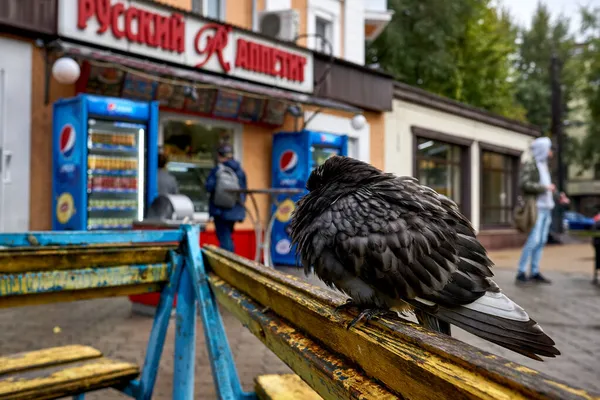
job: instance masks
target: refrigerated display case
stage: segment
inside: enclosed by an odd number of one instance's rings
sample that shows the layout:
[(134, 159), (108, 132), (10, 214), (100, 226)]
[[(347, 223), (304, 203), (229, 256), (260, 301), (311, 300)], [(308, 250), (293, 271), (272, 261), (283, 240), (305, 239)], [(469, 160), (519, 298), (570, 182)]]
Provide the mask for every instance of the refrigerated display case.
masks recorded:
[(211, 170), (214, 166), (214, 162), (199, 160), (197, 161), (169, 161), (167, 164), (167, 169), (176, 179), (178, 183), (179, 193), (188, 196), (192, 201), (194, 205), (195, 218), (199, 219), (208, 214), (209, 208), (209, 196), (205, 188), (206, 181)]
[(88, 155), (87, 207), (88, 217), (87, 230), (106, 229), (130, 229), (134, 220), (142, 220), (144, 216), (145, 185), (144, 180), (146, 126), (137, 123), (105, 121), (92, 118), (88, 120), (88, 139), (87, 143)]
[(81, 94), (74, 98), (61, 100), (54, 104), (54, 150), (53, 207), (54, 211), (53, 230), (91, 230), (130, 229), (133, 222), (143, 220), (146, 207), (157, 195), (158, 146), (157, 142), (158, 102), (143, 102)]
[(293, 196), (287, 199), (283, 195), (278, 198), (279, 207), (272, 207), (272, 213), (276, 215), (271, 233), (271, 260), (276, 265), (296, 265), (297, 259), (291, 241), (289, 233), (289, 223), (297, 201), (307, 192), (305, 186), (312, 170), (320, 165), (333, 155), (348, 156), (348, 137), (344, 135), (336, 135), (327, 133), (311, 131), (302, 131), (298, 132), (282, 132), (275, 134), (273, 138), (272, 173), (272, 188), (289, 188), (302, 189), (302, 193)]

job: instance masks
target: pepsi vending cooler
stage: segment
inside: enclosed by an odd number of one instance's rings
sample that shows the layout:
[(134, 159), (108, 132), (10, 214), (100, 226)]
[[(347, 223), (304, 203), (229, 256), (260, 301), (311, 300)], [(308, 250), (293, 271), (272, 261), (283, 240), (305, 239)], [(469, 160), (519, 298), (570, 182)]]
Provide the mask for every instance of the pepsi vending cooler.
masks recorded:
[(129, 229), (134, 221), (142, 221), (146, 206), (157, 196), (158, 118), (158, 102), (142, 102), (81, 94), (75, 97), (55, 102), (53, 111), (53, 230), (88, 230)]
[(279, 197), (279, 207), (273, 207), (272, 211), (275, 215), (274, 225), (271, 234), (271, 256), (274, 265), (296, 265), (295, 249), (291, 245), (289, 230), (289, 223), (296, 203), (306, 192), (306, 184), (312, 170), (334, 155), (340, 155), (347, 156), (348, 148), (348, 136), (310, 131), (302, 131), (300, 132), (283, 132), (275, 134), (273, 139), (272, 172), (272, 188), (297, 188), (304, 189), (304, 192), (291, 197), (283, 195)]

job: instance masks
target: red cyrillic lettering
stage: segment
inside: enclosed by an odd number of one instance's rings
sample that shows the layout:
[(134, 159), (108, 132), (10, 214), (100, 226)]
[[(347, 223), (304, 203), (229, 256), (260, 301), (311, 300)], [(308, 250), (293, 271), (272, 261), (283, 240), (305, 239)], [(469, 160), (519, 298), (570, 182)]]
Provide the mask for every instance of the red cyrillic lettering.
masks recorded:
[(239, 68), (248, 69), (248, 42), (243, 39), (237, 39), (237, 46), (235, 62), (235, 66)]
[(140, 10), (139, 15), (139, 25), (138, 40), (140, 43), (144, 43), (152, 47), (158, 46), (155, 40), (157, 38), (152, 34), (151, 29), (151, 22), (153, 18), (153, 14), (146, 11)]
[(116, 3), (112, 8), (110, 13), (111, 17), (111, 27), (112, 33), (115, 38), (119, 39), (124, 38), (127, 27), (126, 25), (124, 30), (121, 30), (119, 26), (119, 18), (124, 12), (124, 5), (121, 3)]
[(87, 21), (96, 14), (95, 0), (79, 0), (78, 5), (78, 22), (77, 26), (81, 31), (87, 27)]
[[(139, 10), (134, 7), (129, 7), (125, 13), (125, 32), (127, 37), (130, 41), (134, 42), (138, 41), (140, 29), (139, 18)], [(136, 33), (133, 29), (132, 23), (134, 19), (138, 19), (138, 28)]]
[(175, 51), (182, 54), (185, 50), (185, 25), (183, 16), (180, 14), (173, 14), (170, 19), (170, 27), (171, 31), (170, 33), (171, 37), (170, 44), (170, 50)]
[(155, 37), (154, 41), (156, 45), (164, 49), (170, 49), (169, 23), (169, 19), (170, 18), (155, 14), (154, 17), (154, 28)]
[(262, 46), (261, 49), (260, 55), (262, 68), (261, 68), (260, 72), (270, 75), (273, 75), (272, 70), (273, 72), (273, 52), (272, 48), (266, 46)]
[[(111, 5), (110, 0), (96, 0), (96, 16), (100, 26), (99, 27), (97, 33), (101, 34), (107, 31), (111, 24)], [(115, 9), (119, 4), (123, 7), (120, 3), (114, 6)]]
[(298, 58), (299, 69), (298, 80), (300, 82), (304, 82), (305, 80), (305, 67), (307, 63), (307, 61), (306, 57), (300, 56)]
[(256, 72), (260, 72), (261, 68), (260, 47), (262, 47), (258, 44), (254, 43), (250, 43), (248, 51), (249, 55), (249, 63), (248, 70)]

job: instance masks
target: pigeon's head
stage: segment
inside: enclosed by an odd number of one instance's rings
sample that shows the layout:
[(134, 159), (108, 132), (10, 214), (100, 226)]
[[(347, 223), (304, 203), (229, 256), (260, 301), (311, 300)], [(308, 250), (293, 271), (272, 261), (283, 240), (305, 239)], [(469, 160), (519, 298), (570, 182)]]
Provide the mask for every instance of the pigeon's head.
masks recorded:
[(319, 166), (313, 170), (307, 182), (306, 188), (311, 192), (327, 187), (333, 184), (339, 188), (355, 187), (364, 181), (368, 181), (383, 174), (380, 170), (367, 163), (350, 157), (340, 156), (332, 156)]

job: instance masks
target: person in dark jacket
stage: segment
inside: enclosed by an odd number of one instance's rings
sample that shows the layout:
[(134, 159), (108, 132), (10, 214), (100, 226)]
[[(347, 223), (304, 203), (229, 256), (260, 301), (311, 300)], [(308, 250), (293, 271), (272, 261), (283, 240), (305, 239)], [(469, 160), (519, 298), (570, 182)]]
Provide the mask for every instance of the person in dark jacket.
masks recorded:
[(178, 184), (176, 179), (168, 170), (166, 166), (168, 161), (166, 156), (162, 153), (163, 152), (159, 153), (158, 162), (159, 171), (158, 172), (158, 189), (159, 195), (177, 194), (179, 193)]
[(219, 164), (223, 164), (233, 170), (236, 174), (239, 180), (240, 189), (247, 190), (247, 182), (246, 175), (241, 167), (240, 163), (233, 158), (233, 148), (229, 145), (221, 145), (217, 151), (217, 164), (210, 172), (206, 182), (206, 191), (210, 194), (209, 205), (209, 214), (213, 219), (215, 226), (216, 234), (221, 248), (230, 251), (234, 251), (233, 241), (232, 237), (234, 226), (236, 222), (241, 222), (245, 219), (246, 213), (244, 205), (245, 199), (245, 195), (240, 195), (240, 201), (232, 208), (222, 208), (215, 205), (213, 200), (217, 182), (217, 172), (219, 168)]

